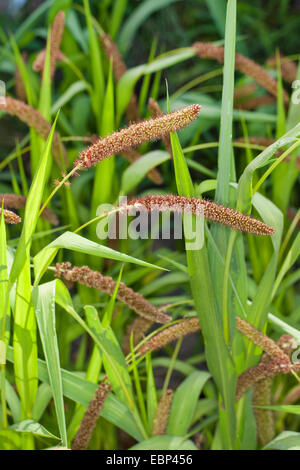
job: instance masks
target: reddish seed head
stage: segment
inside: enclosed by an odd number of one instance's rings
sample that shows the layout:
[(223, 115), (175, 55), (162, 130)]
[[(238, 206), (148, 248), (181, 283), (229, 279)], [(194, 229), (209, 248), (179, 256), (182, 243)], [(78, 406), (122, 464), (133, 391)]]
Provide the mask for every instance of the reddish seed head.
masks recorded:
[(195, 104), (190, 106), (165, 114), (154, 119), (145, 120), (131, 125), (100, 140), (81, 153), (78, 161), (75, 162), (75, 166), (82, 165), (80, 166), (89, 167), (96, 164), (104, 159), (113, 155), (138, 146), (143, 143), (161, 138), (186, 126), (196, 119), (201, 109), (199, 105)]
[(164, 211), (172, 210), (176, 212), (191, 213), (198, 215), (202, 215), (206, 218), (214, 222), (216, 222), (242, 232), (255, 234), (258, 235), (272, 235), (275, 230), (271, 227), (256, 219), (248, 216), (234, 209), (228, 208), (211, 201), (201, 199), (170, 195), (165, 196), (159, 195), (147, 196), (140, 199), (134, 199), (129, 202), (127, 206), (136, 206), (150, 211), (154, 209)]
[[(4, 219), (7, 224), (17, 224), (21, 222), (21, 218), (18, 215), (11, 211), (4, 209), (3, 208)], [(0, 208), (0, 215), (1, 217), (2, 208)]]

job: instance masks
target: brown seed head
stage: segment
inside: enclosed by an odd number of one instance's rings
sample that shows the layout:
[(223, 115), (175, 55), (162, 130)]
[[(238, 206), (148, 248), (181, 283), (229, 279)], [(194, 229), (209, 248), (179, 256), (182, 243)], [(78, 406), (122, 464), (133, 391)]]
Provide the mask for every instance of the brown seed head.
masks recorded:
[[(51, 126), (48, 121), (44, 118), (40, 112), (31, 106), (19, 100), (14, 99), (10, 97), (6, 97), (5, 104), (0, 104), (0, 110), (5, 111), (14, 116), (16, 116), (22, 121), (30, 127), (32, 127), (45, 141), (48, 136), (51, 129)], [(66, 157), (65, 149), (62, 143), (59, 135), (57, 131), (55, 131), (53, 136), (52, 149), (53, 154), (58, 164), (61, 165), (60, 156), (60, 149), (65, 157), (65, 164), (68, 164)]]
[[(65, 59), (64, 55), (59, 49), (62, 38), (64, 31), (65, 19), (65, 15), (63, 11), (59, 11), (56, 16), (53, 22), (51, 29), (50, 60), (50, 78), (52, 82), (55, 71), (56, 61)], [(35, 71), (44, 70), (45, 61), (46, 53), (45, 49), (38, 54), (33, 64), (33, 68)]]
[[(18, 215), (11, 211), (4, 209), (3, 208), (4, 219), (7, 224), (17, 224), (21, 222), (21, 218)], [(1, 216), (2, 209), (1, 207), (0, 210), (0, 214)]]
[[(250, 77), (273, 95), (277, 97), (277, 84), (276, 80), (272, 77), (258, 64), (252, 60), (246, 57), (239, 53), (235, 53), (235, 69), (241, 72)], [(197, 54), (202, 58), (209, 58), (214, 59), (221, 63), (225, 62), (224, 61), (224, 46), (217, 46), (212, 43), (196, 42), (192, 46), (196, 54)], [(284, 94), (284, 98), (287, 103), (288, 101), (288, 96), (283, 89)]]
[(92, 399), (86, 411), (77, 433), (74, 440), (72, 444), (72, 450), (85, 450), (87, 449), (93, 433), (95, 427), (106, 398), (109, 393), (111, 392), (111, 388), (110, 384), (104, 381), (99, 386), (96, 391), (94, 398)]
[[(92, 288), (100, 290), (112, 296), (117, 283), (109, 276), (104, 276), (100, 273), (92, 270), (87, 266), (77, 267), (71, 267), (70, 263), (56, 264), (56, 276), (63, 276), (67, 281), (78, 282)], [(172, 319), (167, 315), (155, 307), (140, 294), (128, 287), (122, 282), (120, 282), (117, 294), (117, 299), (128, 306), (134, 311), (140, 315), (154, 322), (163, 323), (168, 323)]]
[[(3, 201), (3, 203), (5, 208), (23, 209), (26, 205), (26, 201), (27, 199), (25, 196), (12, 194), (0, 194), (0, 204), (1, 206)], [(56, 215), (51, 209), (47, 208), (46, 207), (41, 215), (42, 219), (43, 218), (49, 222), (53, 225), (57, 226), (59, 223), (59, 221)]]
[(170, 343), (178, 339), (190, 334), (200, 331), (200, 327), (198, 318), (193, 318), (187, 319), (180, 322), (163, 330), (151, 338), (144, 344), (139, 348), (138, 352), (143, 355), (150, 351), (154, 351), (161, 348)]
[(255, 234), (258, 235), (271, 235), (275, 232), (273, 228), (258, 220), (248, 216), (234, 209), (228, 208), (211, 201), (201, 199), (170, 195), (165, 196), (159, 195), (153, 195), (137, 199), (133, 199), (128, 203), (128, 207), (134, 206), (138, 208), (150, 211), (154, 209), (164, 211), (172, 210), (173, 212), (192, 213), (198, 215), (202, 215), (206, 218), (214, 222), (216, 222), (242, 232)]
[(167, 427), (171, 406), (173, 398), (173, 391), (169, 388), (162, 396), (159, 401), (157, 407), (154, 419), (153, 428), (153, 436), (165, 434)]
[(148, 141), (155, 140), (178, 130), (186, 126), (196, 119), (201, 109), (199, 105), (192, 105), (166, 114), (155, 119), (145, 120), (131, 125), (102, 139), (81, 153), (78, 161), (74, 162), (76, 166), (89, 167), (96, 164), (104, 159), (127, 150), (138, 146)]
[[(108, 60), (112, 59), (112, 64), (115, 77), (118, 83), (126, 72), (127, 68), (116, 43), (113, 42), (111, 38), (108, 34), (100, 35), (100, 37), (105, 54)], [(127, 120), (130, 122), (134, 122), (139, 120), (140, 118), (136, 95), (133, 93), (131, 97), (128, 105), (126, 111)]]

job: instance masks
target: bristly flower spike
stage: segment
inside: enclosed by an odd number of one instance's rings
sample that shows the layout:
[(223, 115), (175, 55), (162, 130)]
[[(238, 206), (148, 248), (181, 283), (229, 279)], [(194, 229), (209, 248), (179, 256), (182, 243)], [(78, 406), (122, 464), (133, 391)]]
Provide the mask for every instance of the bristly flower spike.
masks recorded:
[[(6, 97), (4, 104), (0, 103), (0, 110), (9, 113), (9, 114), (17, 117), (22, 121), (29, 127), (32, 127), (45, 141), (50, 133), (51, 128), (50, 124), (43, 116), (40, 112), (31, 106), (19, 100), (10, 97)], [(53, 139), (52, 144), (52, 151), (55, 158), (58, 164), (61, 165), (61, 158), (60, 160), (61, 150), (65, 160), (65, 164), (68, 165), (65, 149), (59, 135), (57, 131), (54, 131)]]
[[(3, 208), (4, 220), (7, 224), (17, 224), (21, 222), (21, 218), (16, 214), (13, 212)], [(2, 208), (0, 208), (0, 215), (1, 217)]]
[(166, 433), (167, 426), (171, 408), (173, 397), (173, 391), (169, 388), (161, 397), (158, 403), (154, 419), (153, 426), (153, 436), (162, 435)]
[[(235, 53), (235, 69), (241, 72), (250, 77), (273, 95), (277, 97), (277, 84), (276, 80), (272, 77), (258, 64), (252, 60), (246, 57), (239, 53)], [(224, 61), (224, 46), (217, 46), (210, 42), (195, 42), (192, 47), (197, 55), (198, 55), (202, 58), (209, 58), (214, 59), (221, 63), (225, 62)], [(288, 96), (284, 89), (283, 94), (285, 102), (288, 102)]]
[[(25, 208), (27, 199), (26, 197), (22, 195), (10, 194), (0, 194), (0, 205), (3, 202), (4, 209), (5, 208), (21, 209)], [(59, 223), (59, 221), (55, 213), (49, 208), (45, 208), (40, 216), (49, 222), (53, 225), (57, 226)]]
[[(59, 49), (62, 38), (64, 32), (65, 20), (65, 14), (61, 9), (57, 14), (53, 22), (51, 29), (51, 34), (50, 41), (51, 39), (50, 58), (50, 78), (52, 82), (55, 71), (56, 61), (65, 59), (64, 55)], [(33, 64), (33, 68), (35, 71), (44, 70), (46, 51), (44, 48), (37, 56)]]
[[(67, 281), (78, 282), (92, 288), (99, 290), (108, 294), (112, 295), (116, 286), (116, 282), (109, 276), (104, 276), (99, 272), (91, 270), (89, 267), (85, 266), (72, 268), (70, 263), (56, 264), (56, 276), (58, 277), (63, 276)], [(120, 282), (118, 291), (116, 296), (118, 300), (127, 305), (134, 311), (145, 318), (154, 322), (163, 323), (167, 323), (171, 321), (171, 317), (159, 310), (149, 302), (140, 294), (128, 287), (122, 282)]]
[(111, 386), (107, 381), (103, 381), (96, 390), (95, 394), (88, 407), (72, 444), (72, 450), (86, 450), (88, 446), (101, 411), (103, 407), (105, 401), (108, 395), (111, 391)]
[(76, 167), (91, 167), (104, 159), (132, 148), (137, 147), (143, 143), (161, 138), (186, 126), (196, 119), (201, 109), (199, 105), (196, 104), (165, 114), (154, 119), (145, 120), (131, 125), (116, 132), (100, 140), (82, 152), (75, 164)]
[(209, 220), (216, 222), (242, 232), (260, 235), (272, 235), (275, 230), (271, 227), (260, 221), (244, 214), (234, 209), (223, 206), (212, 201), (181, 196), (169, 195), (152, 195), (129, 201), (127, 206), (123, 208), (129, 210), (131, 206), (141, 209), (145, 209), (148, 211), (154, 210), (179, 212), (184, 213), (190, 213), (202, 215)]

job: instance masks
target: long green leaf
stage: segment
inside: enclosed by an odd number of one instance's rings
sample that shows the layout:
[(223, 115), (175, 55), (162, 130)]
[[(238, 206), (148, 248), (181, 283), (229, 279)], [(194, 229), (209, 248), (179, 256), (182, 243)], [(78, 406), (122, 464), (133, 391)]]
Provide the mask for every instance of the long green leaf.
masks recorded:
[(167, 431), (167, 435), (184, 436), (187, 432), (192, 423), (199, 396), (205, 383), (211, 376), (208, 372), (201, 371), (197, 371), (193, 373), (182, 382), (175, 392), (168, 421)]
[(77, 252), (106, 258), (124, 262), (131, 262), (146, 267), (158, 269), (164, 269), (157, 266), (122, 253), (102, 245), (98, 244), (71, 232), (65, 232), (65, 233), (52, 242), (48, 245), (34, 257), (35, 283), (36, 284), (42, 276), (47, 268), (58, 252), (59, 248), (63, 248)]
[(37, 320), (40, 335), (42, 343), (48, 371), (55, 406), (62, 444), (67, 448), (67, 441), (66, 422), (65, 418), (62, 385), (58, 344), (55, 325), (55, 310), (56, 280), (51, 282), (38, 286), (33, 289), (33, 299), (35, 306), (35, 313)]

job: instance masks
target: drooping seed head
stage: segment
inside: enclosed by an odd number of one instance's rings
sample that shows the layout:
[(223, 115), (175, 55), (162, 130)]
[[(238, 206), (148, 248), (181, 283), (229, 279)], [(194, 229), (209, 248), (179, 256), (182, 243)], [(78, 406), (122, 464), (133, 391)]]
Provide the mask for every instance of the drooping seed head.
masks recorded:
[[(250, 77), (273, 95), (277, 97), (277, 83), (275, 79), (257, 63), (239, 53), (235, 53), (235, 69)], [(192, 46), (196, 54), (203, 58), (207, 58), (214, 59), (221, 63), (225, 62), (224, 61), (224, 46), (217, 46), (212, 43), (208, 42), (196, 42)], [(284, 100), (288, 103), (288, 96), (284, 89), (283, 92)]]
[[(8, 193), (10, 194), (0, 194), (0, 206), (3, 202), (4, 207), (7, 208), (20, 209), (24, 209), (26, 205), (27, 198), (25, 196), (21, 195), (12, 194)], [(59, 221), (56, 215), (51, 209), (47, 208), (45, 208), (40, 216), (49, 222), (53, 225), (57, 226), (59, 223)]]
[[(7, 224), (17, 224), (21, 222), (21, 218), (16, 214), (13, 212), (6, 209), (3, 209), (4, 219)], [(2, 209), (0, 206), (0, 217), (1, 215)]]
[[(87, 266), (77, 267), (71, 267), (70, 263), (56, 264), (56, 276), (63, 276), (67, 281), (78, 282), (92, 288), (100, 290), (112, 296), (117, 283), (109, 276), (104, 276), (100, 273), (92, 270)], [(128, 287), (122, 282), (120, 282), (118, 291), (116, 296), (118, 300), (127, 305), (134, 311), (140, 315), (154, 322), (163, 323), (167, 323), (172, 320), (168, 315), (158, 309), (149, 302), (140, 294)]]
[[(10, 97), (6, 97), (4, 104), (0, 103), (0, 110), (4, 111), (12, 115), (17, 117), (26, 124), (30, 127), (32, 127), (45, 141), (48, 136), (51, 129), (51, 125), (43, 116), (40, 112), (31, 106), (19, 100), (14, 99)], [(58, 164), (61, 165), (60, 155), (61, 151), (65, 159), (65, 164), (68, 165), (65, 149), (59, 135), (57, 131), (54, 131), (53, 139), (52, 144), (52, 151), (55, 158)]]
[(155, 351), (180, 338), (182, 338), (190, 334), (200, 331), (200, 326), (199, 321), (197, 317), (184, 320), (163, 330), (151, 338), (144, 344), (139, 348), (138, 352), (142, 355), (146, 354), (149, 351)]
[(181, 212), (182, 213), (192, 213), (196, 215), (202, 215), (209, 220), (216, 222), (242, 232), (255, 234), (258, 235), (271, 235), (275, 232), (273, 228), (258, 220), (233, 209), (223, 206), (212, 201), (181, 196), (169, 195), (165, 196), (161, 195), (152, 195), (137, 199), (133, 199), (128, 204), (128, 209), (132, 206), (149, 211), (154, 210)]

